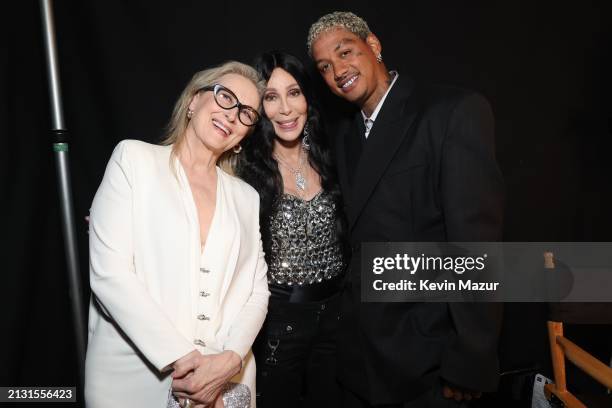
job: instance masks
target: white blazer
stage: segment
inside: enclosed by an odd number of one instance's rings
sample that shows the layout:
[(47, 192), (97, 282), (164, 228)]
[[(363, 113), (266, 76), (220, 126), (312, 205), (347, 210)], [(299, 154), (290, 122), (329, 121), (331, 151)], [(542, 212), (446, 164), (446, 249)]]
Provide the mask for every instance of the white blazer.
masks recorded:
[[(210, 354), (232, 349), (243, 358), (243, 370), (232, 380), (248, 385), (252, 393), (252, 406), (255, 406), (255, 362), (250, 349), (266, 315), (269, 294), (266, 275), (267, 271), (259, 233), (259, 199), (256, 191), (244, 182), (217, 168), (217, 192), (216, 205), (203, 255), (201, 251), (197, 212), (186, 175), (179, 161), (170, 155), (171, 147), (154, 145), (127, 139), (118, 144), (113, 153), (91, 207), (89, 240), (90, 250), (90, 282), (92, 293), (89, 316), (89, 336), (86, 363), (85, 396), (88, 408), (128, 407), (165, 408), (171, 384), (168, 366), (194, 349)], [(203, 298), (202, 273), (217, 281), (215, 297)], [(204, 302), (215, 299), (204, 308), (210, 317), (204, 322), (198, 319)]]

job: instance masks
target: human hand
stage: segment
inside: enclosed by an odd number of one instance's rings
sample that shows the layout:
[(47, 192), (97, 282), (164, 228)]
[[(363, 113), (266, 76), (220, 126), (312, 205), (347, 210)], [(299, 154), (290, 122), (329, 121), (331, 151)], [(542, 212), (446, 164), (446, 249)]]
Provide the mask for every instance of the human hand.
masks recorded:
[(178, 400), (180, 408), (209, 408), (212, 406), (209, 406), (201, 404), (197, 404), (192, 401), (185, 398), (179, 398)]
[(448, 399), (453, 399), (458, 402), (463, 400), (468, 401), (480, 398), (483, 392), (467, 389), (444, 381), (442, 390), (443, 396)]
[(203, 355), (195, 350), (175, 362), (172, 367), (174, 368), (172, 387), (174, 395), (180, 398), (188, 398), (192, 400), (197, 404), (202, 404), (205, 406), (223, 406), (221, 401), (221, 405), (217, 405), (223, 386), (235, 375), (241, 370), (241, 359), (237, 353), (228, 350), (218, 354), (208, 355)]
[(179, 398), (179, 404), (182, 408), (183, 407), (187, 406), (193, 408), (224, 408), (225, 406), (223, 400), (223, 394), (219, 394), (213, 405), (208, 405), (208, 406), (201, 404), (193, 405), (193, 402), (189, 403), (187, 403), (187, 399), (181, 398)]
[(223, 400), (223, 395), (221, 392), (217, 398), (216, 402), (215, 400), (214, 408), (224, 408), (225, 406)]

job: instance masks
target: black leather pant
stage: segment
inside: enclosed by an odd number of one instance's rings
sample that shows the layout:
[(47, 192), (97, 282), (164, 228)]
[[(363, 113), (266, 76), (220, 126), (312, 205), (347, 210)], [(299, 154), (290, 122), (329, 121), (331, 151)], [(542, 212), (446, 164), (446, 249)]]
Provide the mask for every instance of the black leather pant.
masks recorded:
[(336, 295), (323, 301), (302, 303), (291, 303), (270, 298), (267, 318), (253, 346), (257, 367), (257, 404), (259, 408), (286, 407), (339, 407), (341, 397), (340, 390), (336, 377), (336, 333), (338, 322), (340, 297)]

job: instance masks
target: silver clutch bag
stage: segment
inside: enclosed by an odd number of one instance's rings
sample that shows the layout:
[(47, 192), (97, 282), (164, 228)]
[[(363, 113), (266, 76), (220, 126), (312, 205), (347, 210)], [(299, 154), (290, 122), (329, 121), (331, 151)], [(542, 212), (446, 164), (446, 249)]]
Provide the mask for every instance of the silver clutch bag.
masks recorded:
[[(226, 384), (222, 392), (223, 403), (225, 408), (250, 408), (251, 404), (251, 392), (248, 386), (240, 383), (233, 383), (231, 382)], [(167, 408), (180, 408), (178, 401), (174, 396), (171, 389), (168, 398)]]

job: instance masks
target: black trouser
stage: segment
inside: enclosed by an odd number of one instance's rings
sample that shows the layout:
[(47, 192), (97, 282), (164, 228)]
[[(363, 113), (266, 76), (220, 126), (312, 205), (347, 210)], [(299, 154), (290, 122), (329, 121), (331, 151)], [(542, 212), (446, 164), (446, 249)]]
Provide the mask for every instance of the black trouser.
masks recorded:
[(442, 393), (442, 385), (437, 383), (422, 395), (411, 401), (401, 403), (393, 404), (373, 405), (346, 388), (342, 386), (342, 407), (347, 408), (467, 408), (471, 406), (470, 402), (465, 401), (459, 402), (452, 399), (445, 398)]
[(287, 407), (340, 407), (340, 391), (336, 376), (336, 333), (339, 311), (339, 296), (335, 295), (329, 299), (317, 302), (295, 303), (270, 299), (267, 318), (253, 346), (257, 367), (257, 408)]

